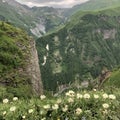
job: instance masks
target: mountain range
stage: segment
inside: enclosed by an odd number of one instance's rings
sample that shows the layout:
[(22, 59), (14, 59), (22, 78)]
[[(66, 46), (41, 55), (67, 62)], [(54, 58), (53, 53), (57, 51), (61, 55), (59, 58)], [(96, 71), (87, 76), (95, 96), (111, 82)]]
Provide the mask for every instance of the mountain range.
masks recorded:
[(111, 7), (115, 7), (119, 5), (120, 3), (120, 1), (118, 0), (110, 0), (112, 1), (106, 0), (100, 0), (102, 1), (95, 0), (91, 0), (85, 3), (78, 5), (74, 6), (73, 8), (69, 8), (65, 9), (66, 8), (60, 8), (44, 7), (36, 7), (30, 8), (26, 6), (21, 4), (14, 0), (0, 0), (0, 20), (4, 20), (9, 22), (15, 26), (19, 27), (26, 30), (30, 35), (34, 35), (34, 37), (40, 37), (46, 33), (47, 32), (52, 31), (59, 28), (58, 27), (59, 25), (63, 26), (66, 21), (68, 21), (69, 17), (73, 15), (76, 12), (80, 10), (83, 11), (97, 10), (110, 8)]
[[(0, 54), (1, 55), (0, 62), (0, 80), (5, 81), (14, 80), (13, 71), (19, 69), (19, 65), (23, 65), (22, 61), (27, 60), (20, 57), (22, 57), (21, 49), (19, 52), (19, 46), (15, 47), (14, 44), (16, 41), (16, 39), (25, 41), (21, 43), (23, 47), (29, 45), (26, 40), (28, 38), (26, 34), (23, 35), (24, 31), (17, 33), (15, 32), (18, 27), (28, 32), (28, 34), (36, 39), (36, 47), (37, 47), (42, 79), (44, 88), (47, 90), (55, 91), (59, 86), (65, 86), (72, 83), (76, 81), (80, 82), (83, 81), (90, 81), (98, 77), (103, 69), (111, 70), (117, 67), (119, 67), (120, 63), (119, 61), (120, 57), (119, 53), (120, 49), (120, 35), (119, 37), (120, 29), (120, 4), (120, 0), (100, 0), (89, 0), (88, 2), (69, 8), (65, 9), (61, 8), (43, 7), (36, 7), (30, 8), (24, 5), (22, 5), (14, 0), (0, 0), (0, 20), (5, 22), (0, 23), (2, 28), (2, 25), (9, 26), (7, 31), (1, 28), (0, 33), (1, 31), (0, 39), (3, 40), (0, 48), (2, 51)], [(26, 77), (21, 77), (24, 78), (17, 82), (21, 84), (22, 80), (27, 80)], [(15, 80), (21, 79), (18, 73), (17, 79), (15, 75)], [(6, 43), (8, 48), (8, 53), (6, 53)], [(15, 61), (11, 56), (16, 56)], [(6, 39), (5, 36), (9, 36)], [(17, 50), (14, 53), (14, 49)], [(8, 63), (4, 63), (5, 60)], [(18, 34), (18, 37), (15, 36)], [(27, 53), (27, 49), (25, 53)]]
[(66, 16), (67, 15), (71, 15), (79, 11), (79, 10), (84, 11), (93, 11), (106, 9), (110, 8), (114, 8), (120, 6), (120, 1), (118, 0), (90, 0), (87, 2), (79, 5), (73, 6), (74, 7), (68, 10), (70, 11), (65, 11)]
[(43, 8), (36, 7), (30, 8), (24, 5), (22, 5), (14, 0), (0, 0), (0, 19), (3, 20), (7, 21), (14, 25), (15, 26), (19, 27), (26, 30), (29, 34), (36, 36), (34, 37), (39, 37), (44, 34), (48, 31), (54, 28), (60, 24), (63, 23), (64, 19), (65, 19), (62, 14), (64, 10), (60, 9), (56, 9), (51, 7), (41, 7)]

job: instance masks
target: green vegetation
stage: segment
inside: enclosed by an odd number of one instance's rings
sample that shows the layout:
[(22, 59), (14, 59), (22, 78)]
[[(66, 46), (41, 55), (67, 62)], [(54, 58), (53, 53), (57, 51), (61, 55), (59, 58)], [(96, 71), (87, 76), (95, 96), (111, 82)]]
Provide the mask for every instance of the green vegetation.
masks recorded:
[[(19, 13), (15, 11), (20, 11), (18, 10), (17, 10), (15, 6), (12, 6), (6, 3), (7, 2), (3, 3), (1, 0), (0, 2), (0, 20), (5, 21), (7, 21), (14, 25), (18, 27), (23, 28), (28, 31), (29, 31), (31, 24), (31, 20), (33, 20), (29, 15), (29, 17), (24, 14), (24, 12), (22, 15)], [(27, 26), (28, 24), (29, 26), (30, 27)]]
[(79, 5), (77, 5), (72, 8), (68, 11), (65, 11), (65, 15), (67, 16), (72, 15), (77, 12), (80, 11), (98, 11), (110, 8), (115, 8), (120, 6), (120, 1), (118, 0), (89, 0), (89, 1)]
[[(118, 7), (120, 2), (119, 0), (91, 0), (86, 3), (74, 7), (65, 14), (70, 15), (77, 11), (79, 11), (72, 16), (65, 26), (63, 23), (65, 19), (63, 15), (64, 10), (47, 7), (38, 8), (36, 7), (30, 8), (17, 4), (17, 8), (15, 5), (10, 5), (6, 2), (0, 1), (0, 25), (0, 120), (23, 120), (21, 119), (30, 120), (76, 120), (119, 120), (120, 118), (120, 68), (120, 28), (120, 7)], [(37, 78), (33, 71), (32, 71), (34, 75), (29, 76), (29, 72), (37, 66), (32, 64), (31, 59), (31, 55), (34, 51), (32, 38), (27, 36), (26, 32), (18, 28), (11, 26), (13, 24), (30, 32), (30, 29), (37, 27), (44, 27), (48, 33), (44, 36), (38, 39), (36, 42), (39, 58), (39, 62), (40, 66), (45, 95), (41, 95), (40, 98), (34, 95), (32, 89), (37, 89), (39, 81), (31, 81), (32, 77)], [(109, 73), (104, 77), (106, 71)], [(64, 91), (69, 90), (68, 93)], [(69, 89), (75, 89), (73, 91)], [(54, 97), (51, 95), (54, 94)], [(36, 62), (36, 58), (34, 57)]]
[[(95, 78), (99, 75), (105, 66), (108, 70), (112, 70), (115, 66), (116, 68), (120, 63), (119, 58), (120, 60), (120, 55), (118, 54), (120, 50), (119, 45), (120, 47), (120, 37), (119, 35), (120, 31), (120, 27), (119, 20), (120, 22), (119, 13), (120, 8), (118, 7), (119, 8), (114, 8), (106, 10), (99, 11), (93, 12), (79, 12), (72, 16), (71, 21), (67, 23), (67, 25), (58, 31), (48, 35), (44, 36), (37, 40), (37, 46), (39, 57), (44, 88), (48, 90), (54, 90), (61, 85), (67, 85), (72, 82), (76, 81), (76, 80), (80, 82), (84, 80), (94, 79)], [(44, 56), (47, 56), (46, 64), (43, 67), (42, 63), (44, 62)], [(49, 52), (46, 48), (47, 43), (48, 44), (50, 48)], [(56, 55), (56, 51), (58, 51), (57, 53)]]
[(110, 87), (108, 88), (113, 89), (115, 86), (115, 88), (119, 88), (120, 86), (120, 69), (116, 70), (114, 70), (111, 74), (109, 78), (110, 79), (105, 80), (104, 84), (103, 82), (103, 87), (107, 88)]
[[(45, 31), (47, 32), (52, 30), (53, 29), (54, 29), (64, 21), (64, 17), (60, 17), (63, 15), (61, 14), (60, 14), (59, 10), (49, 7), (42, 7), (40, 8), (36, 7), (30, 8), (26, 6), (24, 6), (18, 3), (15, 2), (17, 1), (13, 1), (14, 4), (14, 2), (18, 5), (12, 5), (6, 2), (3, 2), (0, 0), (0, 20), (9, 22), (9, 23), (13, 24), (13, 25), (23, 29), (27, 31), (30, 34), (34, 36), (35, 34), (32, 33), (31, 30), (32, 29), (36, 28), (37, 31), (41, 33), (43, 33), (44, 30), (41, 27), (41, 25), (45, 27)], [(37, 35), (36, 37), (38, 37)]]
[(4, 22), (0, 22), (0, 86), (0, 97), (2, 97), (7, 96), (11, 97), (15, 96), (13, 95), (26, 97), (31, 94), (30, 79), (28, 76), (28, 74), (26, 72), (26, 67), (29, 62), (27, 62), (27, 60), (30, 56), (29, 51), (30, 39), (25, 32), (20, 29), (14, 27), (9, 24), (7, 24)]
[(62, 120), (66, 119), (73, 120), (85, 119), (90, 120), (110, 120), (108, 119), (115, 120), (119, 120), (120, 118), (120, 113), (119, 115), (120, 107), (120, 103), (119, 98), (120, 100), (120, 94), (119, 92), (116, 94), (115, 90), (114, 93), (107, 93), (103, 91), (95, 91), (97, 90), (87, 92), (87, 91), (80, 92), (78, 91), (75, 92), (71, 90), (70, 90), (64, 94), (58, 97), (54, 97), (50, 99), (43, 95), (39, 96), (41, 97), (36, 99), (35, 98), (27, 100), (20, 100), (16, 97), (12, 98), (14, 99), (10, 99), (4, 98), (0, 103), (0, 119), (3, 120), (19, 120), (23, 119), (28, 120), (34, 120), (32, 119), (39, 120)]

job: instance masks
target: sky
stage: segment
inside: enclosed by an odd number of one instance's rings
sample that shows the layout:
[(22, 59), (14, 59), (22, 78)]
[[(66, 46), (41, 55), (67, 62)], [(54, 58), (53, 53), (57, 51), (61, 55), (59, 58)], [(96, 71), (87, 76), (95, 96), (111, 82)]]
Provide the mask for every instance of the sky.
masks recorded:
[(90, 0), (15, 0), (21, 3), (22, 4), (24, 4), (30, 7), (37, 6), (37, 7), (50, 6), (48, 7), (52, 6), (50, 7), (61, 8), (69, 8), (77, 4), (80, 4), (88, 1)]

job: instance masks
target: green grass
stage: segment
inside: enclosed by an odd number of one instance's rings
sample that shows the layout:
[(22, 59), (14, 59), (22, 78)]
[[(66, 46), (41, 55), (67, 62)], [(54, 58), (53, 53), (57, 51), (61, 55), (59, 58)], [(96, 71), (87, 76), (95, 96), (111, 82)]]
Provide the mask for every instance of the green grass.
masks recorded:
[(65, 12), (67, 16), (72, 15), (79, 11), (98, 11), (107, 9), (119, 7), (120, 5), (120, 1), (118, 0), (99, 0), (101, 1), (97, 0), (89, 0), (89, 1), (79, 5), (74, 6), (73, 8), (66, 12)]
[[(3, 86), (5, 87), (4, 92), (5, 94), (2, 96), (10, 96), (8, 97), (15, 95), (21, 97), (19, 96), (23, 96), (25, 97), (31, 94), (30, 82), (27, 73), (25, 72), (26, 67), (28, 63), (26, 63), (26, 59), (27, 59), (31, 56), (27, 53), (29, 53), (30, 39), (27, 35), (26, 32), (21, 30), (21, 29), (14, 27), (9, 24), (0, 21), (0, 58), (0, 84), (1, 84), (0, 88), (1, 90)], [(24, 96), (25, 91), (27, 92), (28, 90), (28, 94)]]
[(58, 97), (55, 97), (49, 98), (45, 96), (40, 96), (40, 98), (25, 99), (21, 99), (14, 97), (10, 99), (5, 98), (1, 99), (0, 104), (0, 119), (3, 120), (3, 119), (8, 120), (19, 120), (23, 119), (28, 120), (34, 120), (32, 119), (39, 120), (63, 120), (67, 118), (70, 120), (76, 120), (83, 119), (83, 117), (88, 120), (109, 120), (107, 119), (119, 120), (120, 116), (119, 114), (120, 106), (119, 108), (120, 103), (119, 98), (120, 100), (120, 94), (117, 94), (119, 93), (117, 90), (117, 93), (115, 92), (116, 91), (107, 93), (104, 91), (76, 91), (76, 92), (69, 90), (64, 94)]
[(111, 87), (115, 88), (113, 87), (118, 88), (120, 88), (120, 70), (119, 69), (112, 72), (110, 78), (109, 76), (109, 80), (108, 78), (103, 85), (103, 86), (107, 88), (108, 87), (113, 88)]

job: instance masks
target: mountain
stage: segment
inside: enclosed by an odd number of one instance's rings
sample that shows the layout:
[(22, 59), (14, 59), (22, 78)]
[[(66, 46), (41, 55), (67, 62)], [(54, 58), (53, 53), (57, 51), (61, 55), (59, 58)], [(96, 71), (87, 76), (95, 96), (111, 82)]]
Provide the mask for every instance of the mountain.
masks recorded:
[(61, 87), (67, 86), (67, 85), (76, 81), (80, 82), (86, 80), (88, 81), (93, 79), (97, 77), (101, 72), (104, 68), (104, 67), (110, 70), (119, 65), (120, 65), (120, 53), (119, 55), (120, 47), (120, 15), (119, 10), (120, 12), (120, 7), (116, 8), (104, 10), (91, 12), (78, 12), (74, 15), (72, 16), (71, 21), (68, 22), (65, 27), (51, 34), (44, 36), (37, 40), (37, 43), (36, 43), (39, 56), (40, 66), (41, 68), (42, 78), (45, 89), (50, 90), (56, 90), (57, 87), (63, 86)]
[(50, 7), (36, 7), (30, 8), (24, 5), (22, 5), (14, 0), (0, 0), (0, 20), (4, 20), (9, 22), (15, 26), (19, 27), (26, 30), (26, 31), (32, 35), (37, 36), (35, 37), (39, 37), (41, 36), (50, 30), (54, 28), (60, 24), (63, 23), (65, 18), (64, 18), (62, 14), (64, 10), (62, 9), (57, 9)]
[(37, 52), (35, 46), (35, 41), (30, 37), (26, 34), (26, 32), (21, 30), (21, 29), (11, 26), (11, 25), (4, 22), (0, 22), (0, 92), (0, 98), (2, 97), (15, 96), (13, 95), (20, 97), (30, 97), (30, 96), (35, 94), (38, 95), (42, 93), (42, 85), (40, 71), (39, 67), (38, 60)]
[(110, 8), (114, 8), (118, 6), (120, 6), (120, 1), (118, 0), (89, 0), (89, 1), (79, 5), (77, 5), (67, 11), (65, 11), (65, 15), (68, 16), (70, 16), (79, 11), (79, 10), (84, 11), (93, 11), (106, 9)]
[(69, 20), (69, 17), (75, 13), (80, 10), (82, 11), (97, 10), (109, 8), (117, 6), (120, 4), (119, 0), (110, 0), (112, 1), (106, 0), (100, 0), (102, 1), (96, 0), (91, 0), (85, 3), (75, 6), (74, 7), (69, 9), (61, 8), (44, 7), (36, 7), (30, 8), (26, 6), (21, 4), (14, 0), (0, 0), (0, 20), (4, 20), (9, 22), (15, 26), (19, 27), (25, 30), (31, 35), (38, 38), (39, 37), (40, 37), (48, 32), (52, 32), (60, 27), (62, 27), (67, 20)]
[(54, 29), (62, 24), (64, 24), (65, 20), (65, 16), (64, 18), (63, 13), (65, 9), (61, 9), (49, 7), (34, 7), (32, 8), (31, 9), (32, 13), (34, 14), (34, 18), (38, 19), (37, 20), (37, 22), (35, 24), (36, 28), (35, 26), (32, 30), (31, 28), (31, 32), (34, 34), (36, 32), (37, 28), (41, 29), (43, 28), (42, 32), (43, 31), (42, 33), (41, 31), (41, 35), (44, 35), (45, 33), (50, 31)]

